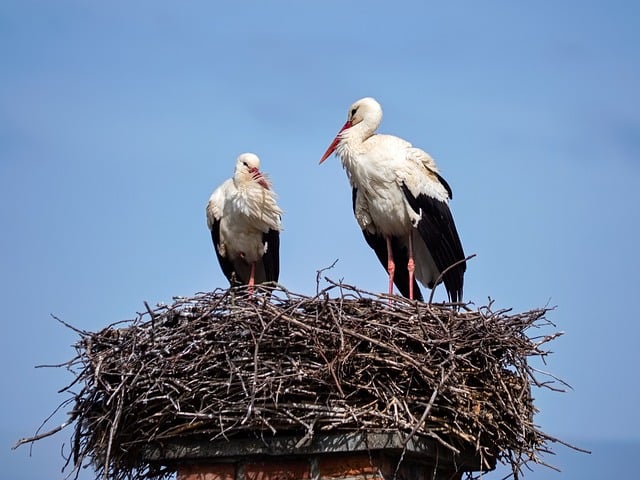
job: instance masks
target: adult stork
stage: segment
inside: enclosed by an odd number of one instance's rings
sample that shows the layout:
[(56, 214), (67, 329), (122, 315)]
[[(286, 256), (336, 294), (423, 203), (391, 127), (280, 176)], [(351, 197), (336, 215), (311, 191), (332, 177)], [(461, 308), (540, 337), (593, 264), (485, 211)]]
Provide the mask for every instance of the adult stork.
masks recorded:
[(451, 188), (440, 174), (434, 161), (429, 154), (398, 137), (376, 133), (382, 119), (382, 108), (375, 99), (367, 97), (357, 101), (349, 108), (347, 120), (321, 159), (321, 164), (335, 151), (340, 158), (349, 178), (352, 189), (352, 203), (354, 214), (367, 242), (389, 274), (389, 295), (393, 294), (393, 283), (406, 298), (422, 300), (422, 294), (415, 279), (432, 289), (443, 280), (450, 302), (462, 302), (464, 273), (466, 269), (465, 256), (448, 203), (452, 196)]
[(272, 281), (277, 283), (279, 275), (279, 239), (282, 211), (276, 203), (276, 195), (272, 189), (268, 178), (260, 170), (260, 160), (254, 153), (243, 153), (237, 157), (234, 176), (221, 184), (212, 194), (206, 208), (206, 215), (217, 257), (223, 272), (232, 286), (247, 285), (251, 291), (255, 284)]

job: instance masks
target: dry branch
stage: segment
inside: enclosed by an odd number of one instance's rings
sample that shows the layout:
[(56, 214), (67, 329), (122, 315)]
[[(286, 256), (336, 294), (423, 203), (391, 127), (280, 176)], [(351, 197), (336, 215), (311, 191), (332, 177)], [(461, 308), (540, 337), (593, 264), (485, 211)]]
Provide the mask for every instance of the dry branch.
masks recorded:
[[(549, 352), (544, 348), (558, 333), (529, 338), (526, 332), (532, 328), (553, 326), (545, 317), (548, 307), (515, 314), (505, 310), (493, 311), (491, 305), (474, 310), (467, 306), (423, 303), (374, 295), (343, 284), (333, 284), (313, 297), (261, 286), (254, 297), (241, 290), (218, 290), (188, 298), (176, 298), (172, 305), (147, 309), (134, 320), (119, 322), (95, 333), (74, 329), (79, 335), (75, 358), (63, 364), (76, 374), (72, 384), (83, 388), (75, 395), (70, 423), (76, 423), (72, 438), (74, 471), (91, 461), (99, 475), (117, 480), (157, 478), (168, 473), (144, 459), (145, 446), (189, 439), (221, 439), (256, 434), (295, 434), (306, 442), (314, 433), (367, 431), (400, 432), (405, 435), (434, 438), (453, 452), (473, 445), (479, 454), (511, 465), (516, 476), (527, 462), (541, 462), (540, 453), (550, 452), (549, 443), (559, 441), (542, 432), (534, 423), (535, 408), (531, 393), (532, 386), (556, 389), (561, 381), (528, 365), (530, 357), (544, 358)], [(61, 429), (64, 425), (47, 433), (21, 440), (18, 444), (33, 442)]]

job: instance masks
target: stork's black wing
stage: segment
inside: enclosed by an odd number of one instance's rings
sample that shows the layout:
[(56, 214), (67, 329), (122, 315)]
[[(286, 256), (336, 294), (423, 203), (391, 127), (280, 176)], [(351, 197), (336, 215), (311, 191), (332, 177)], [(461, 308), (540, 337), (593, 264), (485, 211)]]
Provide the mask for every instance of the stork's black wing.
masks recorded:
[[(408, 250), (401, 243), (397, 237), (392, 237), (391, 243), (395, 266), (394, 283), (400, 292), (404, 297), (409, 298)], [(383, 267), (387, 272), (388, 260), (387, 248), (385, 238), (381, 235), (363, 230), (362, 232), (367, 243), (374, 251)], [(423, 297), (417, 282), (414, 277), (413, 286), (414, 299), (422, 301)], [(355, 209), (357, 194), (357, 188), (354, 187), (352, 191), (352, 205), (355, 215)]]
[(222, 270), (224, 274), (232, 286), (236, 286), (241, 284), (240, 279), (235, 271), (233, 264), (230, 260), (220, 254), (219, 250), (220, 240), (220, 219), (215, 219), (211, 230), (211, 234), (215, 252)]
[(280, 244), (279, 235), (279, 231), (271, 228), (268, 232), (263, 234), (263, 242), (267, 247), (262, 259), (265, 272), (265, 280), (268, 282), (277, 282), (279, 278), (279, 250)]
[[(414, 196), (407, 186), (403, 183), (402, 188), (409, 203), (415, 212), (420, 214), (421, 218), (417, 225), (417, 229), (425, 243), (439, 271), (442, 272), (449, 267), (465, 258), (462, 246), (451, 212), (447, 203), (425, 194)], [(464, 275), (467, 263), (463, 261), (443, 274), (443, 279), (450, 301), (455, 302), (462, 301)], [(443, 184), (451, 197), (451, 191), (445, 181)]]

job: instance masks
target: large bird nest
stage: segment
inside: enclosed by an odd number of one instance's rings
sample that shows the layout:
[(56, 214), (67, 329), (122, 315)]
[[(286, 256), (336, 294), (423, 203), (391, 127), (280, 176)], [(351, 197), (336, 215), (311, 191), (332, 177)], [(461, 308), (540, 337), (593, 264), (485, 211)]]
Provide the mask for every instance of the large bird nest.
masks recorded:
[(492, 304), (480, 308), (416, 302), (366, 293), (355, 288), (330, 282), (329, 287), (312, 297), (260, 286), (252, 296), (243, 289), (218, 290), (188, 298), (176, 298), (172, 305), (149, 308), (134, 320), (116, 323), (96, 333), (74, 329), (81, 336), (75, 345), (77, 355), (65, 365), (76, 375), (73, 383), (64, 389), (71, 396), (63, 405), (73, 404), (68, 423), (49, 432), (19, 442), (28, 443), (55, 432), (67, 425), (74, 425), (69, 461), (77, 468), (92, 461), (97, 475), (117, 479), (149, 479), (169, 473), (146, 458), (146, 447), (179, 441), (227, 439), (251, 435), (301, 435), (350, 432), (399, 432), (403, 435), (433, 439), (454, 453), (470, 447), (489, 464), (496, 460), (511, 466), (516, 477), (527, 462), (541, 462), (541, 456), (555, 440), (535, 426), (531, 386), (556, 389), (559, 380), (530, 366), (530, 357), (543, 358), (549, 353), (545, 345), (560, 333), (527, 335), (531, 329), (547, 330), (552, 325), (545, 317), (548, 307), (515, 314), (507, 310), (493, 310)]

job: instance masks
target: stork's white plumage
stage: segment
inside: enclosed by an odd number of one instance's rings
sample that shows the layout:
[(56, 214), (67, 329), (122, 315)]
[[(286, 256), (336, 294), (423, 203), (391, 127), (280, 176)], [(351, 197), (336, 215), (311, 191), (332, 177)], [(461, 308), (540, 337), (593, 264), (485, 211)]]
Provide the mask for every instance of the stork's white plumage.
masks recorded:
[(446, 181), (441, 177), (434, 161), (426, 152), (395, 136), (375, 134), (382, 120), (382, 108), (375, 99), (367, 97), (357, 101), (350, 107), (347, 121), (321, 159), (320, 164), (335, 151), (340, 158), (351, 183), (354, 214), (367, 242), (374, 250), (389, 274), (389, 294), (393, 293), (393, 283), (406, 298), (423, 299), (416, 280), (433, 289), (441, 273), (450, 301), (457, 302), (462, 300), (464, 274), (466, 267), (464, 252), (448, 204), (453, 194)]
[(228, 179), (211, 194), (206, 210), (207, 222), (211, 233), (217, 257), (224, 273), (232, 285), (250, 285), (272, 281), (277, 282), (279, 275), (279, 239), (282, 211), (276, 203), (276, 196), (267, 177), (259, 171), (260, 159), (254, 153), (243, 153), (237, 159), (233, 178)]

